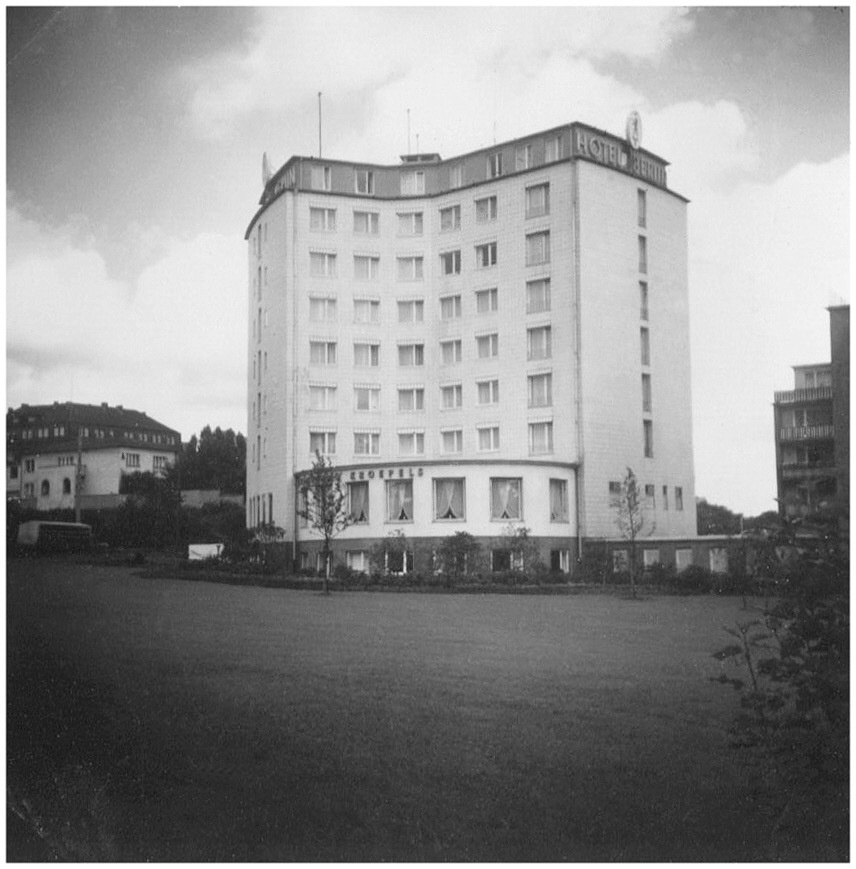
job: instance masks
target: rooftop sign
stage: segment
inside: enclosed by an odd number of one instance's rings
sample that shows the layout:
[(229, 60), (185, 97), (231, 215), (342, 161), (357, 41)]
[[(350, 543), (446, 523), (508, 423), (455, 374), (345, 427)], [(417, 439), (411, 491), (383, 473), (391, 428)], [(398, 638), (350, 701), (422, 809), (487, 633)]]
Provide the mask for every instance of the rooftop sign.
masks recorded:
[(577, 124), (572, 126), (571, 149), (571, 156), (595, 162), (634, 176), (663, 188), (667, 188), (666, 169), (666, 162), (638, 148), (641, 137), (641, 122), (638, 113), (633, 112), (628, 120), (627, 127), (627, 141), (603, 132)]

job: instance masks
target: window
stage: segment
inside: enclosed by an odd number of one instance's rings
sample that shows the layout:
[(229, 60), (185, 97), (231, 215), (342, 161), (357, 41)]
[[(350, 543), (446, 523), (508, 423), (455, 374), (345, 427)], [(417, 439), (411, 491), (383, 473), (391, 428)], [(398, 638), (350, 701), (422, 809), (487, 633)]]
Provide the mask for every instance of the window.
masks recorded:
[(331, 168), (328, 166), (320, 166), (314, 165), (310, 167), (310, 187), (314, 190), (331, 191)]
[(531, 143), (518, 146), (515, 150), (515, 170), (520, 171), (530, 168), (533, 164), (533, 151)]
[(401, 323), (418, 322), (422, 322), (424, 318), (424, 301), (421, 299), (412, 299), (410, 300), (401, 300), (397, 302), (398, 310), (398, 321)]
[(348, 483), (348, 494), (349, 514), (355, 524), (365, 524), (369, 522), (369, 484), (365, 481)]
[(441, 360), (443, 365), (453, 365), (461, 362), (462, 358), (462, 343), (461, 339), (453, 339), (455, 340), (444, 341), (440, 342), (441, 354)]
[(422, 366), (424, 363), (424, 344), (402, 344), (398, 346), (398, 357), (400, 366), (405, 367)]
[(643, 435), (644, 457), (653, 457), (653, 422), (650, 420), (643, 420)]
[(662, 508), (665, 512), (669, 509), (668, 486), (664, 485), (662, 488)]
[(423, 212), (408, 212), (406, 213), (398, 213), (398, 234), (406, 236), (419, 235), (423, 234)]
[(553, 162), (559, 159), (560, 151), (560, 140), (558, 136), (551, 136), (546, 138), (545, 143), (545, 162), (548, 163)]
[(64, 495), (71, 494), (71, 483), (70, 478), (64, 478), (62, 485), (62, 492)]
[(336, 230), (336, 210), (327, 208), (315, 207), (310, 207), (310, 229), (313, 231), (326, 231), (331, 232)]
[(491, 520), (517, 520), (522, 518), (522, 482), (520, 478), (491, 478), (490, 482), (491, 490)]
[(484, 426), (482, 427), (477, 427), (477, 433), (478, 447), (479, 451), (495, 451), (500, 449), (500, 431), (498, 426)]
[(683, 492), (682, 487), (678, 487), (676, 486), (674, 490), (675, 500), (675, 509), (678, 511), (683, 511)]
[(335, 297), (311, 297), (309, 301), (309, 307), (310, 321), (315, 322), (332, 322), (336, 320), (337, 314), (337, 303)]
[(411, 522), (413, 518), (413, 492), (411, 480), (392, 480), (386, 482), (387, 498), (387, 521), (392, 522)]
[(642, 406), (643, 412), (651, 412), (652, 407), (651, 392), (651, 375), (642, 373)]
[(526, 235), (526, 265), (529, 266), (550, 263), (550, 231), (542, 231)]
[(356, 573), (364, 573), (368, 571), (369, 567), (369, 563), (368, 554), (363, 550), (346, 550), (346, 564), (348, 569)]
[(456, 250), (440, 254), (441, 264), (441, 270), (444, 275), (460, 274), (461, 270), (461, 250)]
[(380, 319), (380, 304), (379, 300), (363, 299), (354, 299), (354, 323), (378, 323)]
[(24, 463), (24, 468), (25, 472), (29, 473), (33, 473), (35, 469), (35, 459), (26, 459)]
[(423, 256), (406, 256), (397, 258), (397, 275), (399, 281), (411, 281), (423, 279)]
[(498, 404), (499, 400), (499, 381), (496, 379), (477, 382), (477, 400), (479, 405), (489, 405)]
[(644, 491), (645, 499), (649, 508), (654, 509), (656, 505), (655, 496), (655, 488), (653, 484), (645, 484)]
[(497, 219), (497, 196), (491, 196), (475, 200), (476, 214), (476, 223), (486, 223)]
[(549, 186), (548, 182), (533, 186), (527, 187), (525, 193), (525, 214), (527, 218), (546, 215), (549, 214), (550, 209)]
[(398, 408), (399, 412), (414, 411), (420, 411), (424, 409), (424, 388), (420, 387), (398, 388)]
[(323, 455), (334, 455), (336, 451), (336, 431), (317, 430), (315, 431), (310, 431), (310, 452), (314, 454), (317, 452)]
[(354, 367), (378, 367), (379, 363), (379, 344), (370, 342), (354, 342)]
[(476, 263), (478, 268), (486, 268), (497, 264), (497, 242), (492, 242), (485, 244), (476, 246), (475, 250), (476, 254)]
[(354, 455), (358, 456), (369, 455), (379, 455), (379, 432), (368, 432), (354, 431)]
[(646, 237), (641, 235), (638, 237), (639, 259), (639, 272), (644, 274), (647, 273), (647, 241)]
[(354, 276), (356, 280), (376, 280), (379, 275), (379, 268), (380, 260), (378, 256), (368, 255), (354, 255)]
[(425, 193), (425, 175), (424, 171), (406, 171), (401, 174), (400, 181), (400, 191), (402, 195), (420, 195)]
[(690, 548), (676, 549), (676, 568), (677, 572), (681, 572), (693, 565), (693, 550)]
[(498, 288), (487, 289), (476, 291), (476, 309), (479, 314), (498, 310)]
[(321, 385), (310, 385), (310, 410), (332, 410), (336, 408), (336, 400), (337, 390), (335, 386)]
[(48, 480), (43, 480), (41, 484), (41, 496), (46, 497), (50, 495), (50, 484)]
[(441, 387), (441, 405), (442, 409), (456, 409), (462, 406), (462, 384), (452, 384)]
[(440, 209), (440, 228), (441, 232), (455, 230), (460, 228), (460, 220), (461, 212), (460, 205), (455, 205)]
[(336, 342), (324, 341), (310, 341), (310, 364), (317, 365), (336, 365), (336, 351), (337, 347)]
[(646, 366), (650, 365), (650, 338), (649, 329), (643, 326), (640, 330), (641, 360), (641, 364)]
[(660, 563), (660, 554), (659, 549), (645, 549), (643, 552), (643, 565), (646, 569)]
[(356, 169), (355, 174), (355, 193), (370, 195), (374, 193), (374, 173), (369, 170)]
[(527, 330), (527, 359), (532, 360), (552, 358), (551, 326), (543, 326), (541, 327), (531, 328)]
[(405, 456), (424, 455), (424, 431), (398, 432), (399, 455)]
[(456, 319), (461, 317), (461, 295), (449, 296), (440, 299), (440, 315), (442, 320)]
[(461, 478), (434, 478), (434, 519), (438, 521), (453, 521), (465, 519), (465, 481)]
[(640, 298), (640, 319), (647, 321), (649, 316), (648, 299), (648, 286), (647, 282), (639, 282)]
[(551, 287), (550, 278), (526, 282), (526, 294), (527, 314), (550, 311), (551, 307)]
[(568, 484), (566, 480), (560, 479), (550, 479), (550, 519), (554, 522), (569, 522), (568, 491)]
[(140, 468), (140, 454), (130, 453), (126, 453), (126, 467), (133, 468)]
[(450, 167), (450, 178), (449, 182), (450, 188), (456, 189), (463, 186), (463, 164), (460, 163)]
[(495, 178), (502, 175), (502, 152), (498, 152), (487, 156), (487, 174), (488, 178)]
[(542, 374), (532, 375), (528, 377), (528, 407), (548, 407), (552, 405), (552, 373), (543, 373)]
[(362, 234), (375, 235), (379, 234), (379, 216), (378, 212), (361, 211), (354, 211), (354, 234)]
[(9, 473), (10, 479), (18, 479), (19, 474), (19, 470), (17, 465), (12, 465), (9, 469)]
[(453, 429), (447, 430), (441, 432), (441, 449), (444, 454), (452, 454), (462, 452), (462, 429)]
[(570, 551), (567, 549), (551, 550), (550, 557), (550, 568), (553, 573), (564, 573), (566, 574), (570, 572)]
[(638, 189), (637, 195), (638, 226), (644, 228), (647, 226), (647, 213), (646, 190)]
[(540, 455), (551, 454), (553, 451), (553, 425), (552, 421), (532, 423), (529, 424), (529, 445), (530, 455)]
[(477, 336), (476, 341), (478, 358), (489, 358), (498, 356), (498, 333), (494, 332), (486, 335)]
[(373, 386), (354, 386), (355, 411), (375, 411), (379, 409), (380, 399), (380, 391), (379, 387)]
[(336, 254), (325, 252), (310, 252), (310, 272), (312, 276), (327, 277), (334, 277), (336, 274)]

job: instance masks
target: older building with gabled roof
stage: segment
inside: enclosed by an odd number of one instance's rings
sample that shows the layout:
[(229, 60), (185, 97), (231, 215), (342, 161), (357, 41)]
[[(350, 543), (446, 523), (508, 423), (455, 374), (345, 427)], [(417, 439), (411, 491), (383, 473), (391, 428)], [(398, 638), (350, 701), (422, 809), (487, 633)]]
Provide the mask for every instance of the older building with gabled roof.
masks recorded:
[(122, 476), (139, 471), (161, 474), (176, 460), (182, 443), (179, 432), (149, 417), (145, 413), (117, 406), (54, 402), (50, 405), (24, 405), (7, 411), (7, 498), (20, 499), (24, 505), (41, 510), (104, 507), (117, 504)]

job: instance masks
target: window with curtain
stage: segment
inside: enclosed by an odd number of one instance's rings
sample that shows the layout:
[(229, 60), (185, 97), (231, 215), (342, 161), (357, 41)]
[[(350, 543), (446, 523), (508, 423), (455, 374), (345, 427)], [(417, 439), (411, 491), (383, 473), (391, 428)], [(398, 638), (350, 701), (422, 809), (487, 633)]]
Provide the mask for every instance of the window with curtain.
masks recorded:
[(450, 478), (448, 479), (435, 479), (434, 483), (435, 493), (435, 520), (461, 520), (465, 518), (464, 505), (464, 479), (458, 478)]
[(387, 519), (391, 522), (409, 522), (413, 520), (413, 493), (411, 480), (393, 480), (387, 482)]
[(367, 481), (348, 483), (349, 499), (349, 513), (354, 523), (359, 524), (365, 524), (369, 522), (369, 490)]
[(520, 478), (491, 478), (491, 518), (495, 520), (513, 520), (522, 518), (521, 490), (522, 482)]
[(568, 485), (566, 480), (558, 479), (550, 479), (550, 513), (551, 521), (556, 522), (565, 522), (569, 521), (568, 508)]

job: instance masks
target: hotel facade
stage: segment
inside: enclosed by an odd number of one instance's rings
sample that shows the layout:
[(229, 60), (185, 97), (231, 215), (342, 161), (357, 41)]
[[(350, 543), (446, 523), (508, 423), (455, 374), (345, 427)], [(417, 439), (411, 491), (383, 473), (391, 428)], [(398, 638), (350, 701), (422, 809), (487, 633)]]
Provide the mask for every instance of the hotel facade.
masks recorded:
[(314, 568), (321, 541), (299, 517), (299, 480), (319, 451), (340, 468), (355, 522), (335, 540), (336, 560), (361, 571), (373, 545), (400, 531), (424, 554), (460, 530), (476, 536), (499, 564), (510, 530), (525, 526), (549, 566), (568, 572), (588, 541), (617, 538), (615, 491), (630, 466), (644, 489), (648, 542), (693, 538), (696, 533), (690, 386), (687, 258), (687, 200), (668, 188), (666, 162), (638, 146), (638, 116), (631, 116), (624, 139), (576, 122), (447, 160), (433, 154), (408, 155), (392, 166), (294, 156), (274, 174), (265, 168), (262, 201), (247, 230), (249, 267), (247, 523), (251, 528), (269, 522), (283, 528), (298, 564)]

